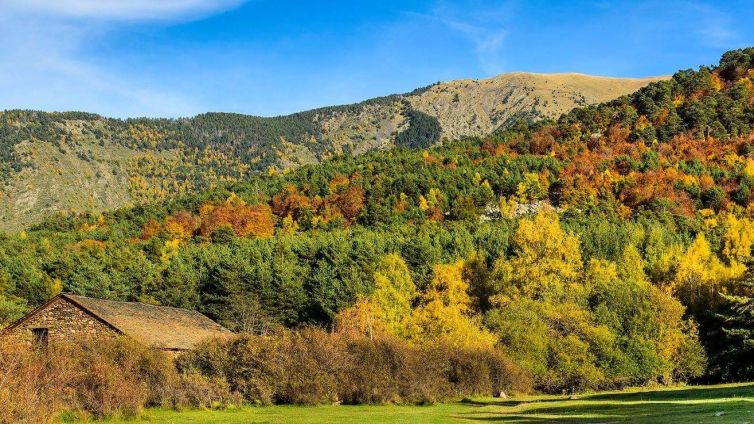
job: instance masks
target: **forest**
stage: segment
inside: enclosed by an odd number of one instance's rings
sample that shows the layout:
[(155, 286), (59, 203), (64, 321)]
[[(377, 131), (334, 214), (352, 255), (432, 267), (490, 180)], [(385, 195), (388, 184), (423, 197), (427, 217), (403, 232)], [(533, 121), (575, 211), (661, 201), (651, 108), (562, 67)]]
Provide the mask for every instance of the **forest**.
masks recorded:
[[(356, 156), (344, 155), (293, 170), (271, 168), (264, 174), (173, 199), (103, 213), (58, 214), (17, 234), (0, 234), (0, 323), (8, 323), (60, 291), (112, 299), (129, 300), (196, 309), (237, 331), (265, 334), (285, 328), (318, 327), (331, 331), (396, 338), (414, 347), (437, 343), (465, 349), (498, 349), (530, 375), (536, 388), (548, 392), (614, 388), (654, 383), (740, 381), (753, 379), (754, 223), (754, 48), (726, 52), (718, 65), (683, 71), (615, 101), (573, 110), (555, 121), (519, 122), (488, 137), (459, 140), (434, 148), (436, 126), (420, 113), (409, 113), (411, 124), (397, 149)], [(190, 133), (176, 131), (176, 138), (191, 144)]]

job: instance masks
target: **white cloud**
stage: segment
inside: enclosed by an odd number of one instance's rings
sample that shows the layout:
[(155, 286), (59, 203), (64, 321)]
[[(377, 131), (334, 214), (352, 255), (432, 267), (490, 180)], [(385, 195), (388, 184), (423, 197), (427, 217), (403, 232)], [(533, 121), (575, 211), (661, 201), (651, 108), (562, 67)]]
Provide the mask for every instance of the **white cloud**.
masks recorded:
[(695, 3), (688, 3), (688, 9), (691, 14), (698, 17), (699, 21), (695, 28), (696, 34), (700, 37), (702, 44), (714, 48), (729, 48), (740, 41), (740, 35), (735, 29), (733, 21), (731, 16), (723, 11), (707, 4)]
[(514, 2), (504, 2), (491, 7), (459, 7), (444, 3), (437, 3), (430, 14), (413, 14), (420, 17), (436, 21), (459, 34), (469, 41), (483, 71), (490, 75), (496, 74), (504, 71), (505, 67), (502, 52), (504, 44), (509, 32), (507, 23), (513, 14)]
[(240, 4), (243, 0), (6, 0), (4, 7), (7, 12), (18, 14), (31, 14), (52, 17), (60, 17), (117, 20), (169, 20), (179, 18), (193, 17), (225, 10)]
[(101, 65), (84, 53), (84, 48), (90, 43), (105, 39), (111, 32), (135, 21), (159, 21), (164, 24), (195, 19), (225, 10), (240, 4), (239, 0), (6, 0), (0, 10), (0, 40), (4, 41), (0, 53), (0, 110), (20, 108), (51, 110), (81, 110), (119, 117), (132, 116), (184, 116), (203, 110), (192, 99), (141, 80), (134, 70), (118, 71)]

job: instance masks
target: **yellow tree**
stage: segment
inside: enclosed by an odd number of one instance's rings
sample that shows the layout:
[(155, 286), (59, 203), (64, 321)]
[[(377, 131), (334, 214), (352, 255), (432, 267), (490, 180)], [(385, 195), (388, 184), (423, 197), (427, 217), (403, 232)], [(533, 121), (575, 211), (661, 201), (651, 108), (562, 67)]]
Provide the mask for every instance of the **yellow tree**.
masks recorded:
[(548, 188), (546, 179), (540, 177), (540, 175), (536, 173), (525, 173), (522, 181), (517, 186), (517, 196), (519, 201), (524, 202), (539, 200), (540, 199), (547, 195)]
[(645, 272), (645, 268), (646, 264), (638, 250), (633, 244), (630, 244), (625, 247), (622, 257), (617, 265), (617, 276), (623, 280), (635, 282), (643, 285), (648, 283), (647, 276)]
[(551, 211), (541, 211), (532, 219), (522, 220), (514, 237), (515, 256), (508, 260), (502, 260), (497, 263), (495, 273), (502, 282), (504, 287), (510, 289), (503, 291), (513, 296), (519, 295), (534, 299), (557, 300), (577, 284), (582, 268), (582, 262), (578, 238), (562, 229), (556, 214)]
[(282, 220), (281, 226), (281, 230), (280, 230), (282, 234), (290, 235), (295, 234), (298, 229), (299, 225), (293, 218), (289, 213)]
[(444, 341), (460, 347), (491, 346), (495, 344), (495, 337), (490, 333), (482, 328), (477, 317), (473, 315), (471, 308), (472, 301), (467, 292), (468, 284), (463, 278), (463, 260), (455, 263), (435, 265), (433, 269), (434, 276), (427, 289), (422, 295), (420, 304), (414, 312), (414, 324), (412, 328), (412, 338), (417, 341), (422, 342)]
[(185, 239), (193, 235), (198, 229), (201, 224), (201, 220), (196, 216), (184, 210), (176, 213), (166, 218), (162, 227), (168, 235), (176, 239)]
[(733, 265), (742, 263), (747, 259), (751, 257), (751, 249), (754, 242), (754, 225), (751, 220), (743, 218), (739, 219), (734, 215), (730, 213), (726, 215), (724, 222), (723, 245), (723, 249), (722, 253), (728, 264)]
[(430, 207), (428, 202), (426, 198), (422, 195), (419, 195), (418, 200), (419, 209), (423, 211), (427, 211), (429, 208)]
[(406, 336), (410, 322), (413, 302), (417, 295), (417, 290), (412, 280), (410, 272), (404, 260), (398, 254), (389, 254), (383, 258), (374, 274), (375, 288), (371, 298), (377, 307), (378, 319), (384, 323), (387, 330), (395, 335)]
[(741, 276), (745, 270), (745, 265), (734, 263), (727, 267), (712, 251), (709, 243), (701, 232), (678, 260), (675, 277), (672, 283), (672, 289), (685, 304), (691, 308), (709, 303), (725, 281)]
[(371, 295), (358, 301), (351, 307), (340, 313), (337, 319), (337, 324), (339, 331), (360, 333), (370, 335), (377, 333), (385, 332), (404, 337), (408, 337), (411, 324), (412, 310), (412, 304), (417, 295), (417, 290), (412, 280), (410, 272), (404, 260), (398, 254), (388, 254), (380, 261), (374, 274), (375, 290)]
[(337, 332), (351, 335), (367, 336), (371, 339), (376, 334), (383, 334), (387, 332), (384, 322), (377, 319), (379, 313), (377, 305), (368, 298), (359, 298), (355, 304), (339, 312), (335, 321), (335, 327)]

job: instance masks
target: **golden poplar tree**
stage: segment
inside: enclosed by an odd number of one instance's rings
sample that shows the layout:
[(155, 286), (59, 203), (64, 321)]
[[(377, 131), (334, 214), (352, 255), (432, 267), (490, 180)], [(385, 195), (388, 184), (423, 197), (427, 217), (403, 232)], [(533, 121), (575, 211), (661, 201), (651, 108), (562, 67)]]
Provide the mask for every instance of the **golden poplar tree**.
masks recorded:
[(388, 254), (380, 261), (374, 274), (375, 290), (370, 296), (359, 299), (355, 304), (338, 314), (337, 323), (338, 331), (356, 333), (372, 336), (376, 333), (388, 333), (405, 338), (409, 336), (412, 314), (412, 304), (417, 295), (417, 290), (412, 280), (410, 272), (404, 260), (398, 254)]
[(700, 233), (679, 259), (675, 276), (671, 286), (673, 290), (684, 303), (692, 308), (712, 300), (725, 282), (741, 276), (746, 269), (743, 265), (735, 262), (729, 266), (725, 265), (712, 250), (710, 245), (703, 233)]
[(420, 342), (444, 341), (460, 347), (492, 346), (495, 342), (495, 337), (481, 326), (478, 318), (473, 315), (471, 308), (472, 301), (467, 292), (468, 284), (463, 278), (463, 260), (454, 263), (435, 265), (433, 269), (434, 276), (427, 289), (422, 295), (420, 304), (414, 312), (414, 324), (412, 328), (412, 338)]
[(523, 219), (512, 241), (515, 247), (515, 256), (508, 260), (499, 261), (496, 265), (496, 273), (503, 281), (503, 286), (511, 289), (505, 291), (511, 296), (522, 296), (534, 299), (556, 299), (565, 295), (573, 285), (577, 283), (582, 269), (582, 262), (578, 237), (566, 232), (560, 225), (557, 215), (551, 211), (541, 211), (532, 219)]

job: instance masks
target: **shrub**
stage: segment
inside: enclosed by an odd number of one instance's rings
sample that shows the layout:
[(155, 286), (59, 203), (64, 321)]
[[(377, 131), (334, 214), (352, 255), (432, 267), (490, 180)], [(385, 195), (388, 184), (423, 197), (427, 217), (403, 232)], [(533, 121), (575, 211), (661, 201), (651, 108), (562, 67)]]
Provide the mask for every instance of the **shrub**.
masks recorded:
[(242, 335), (233, 339), (208, 341), (195, 351), (181, 357), (177, 363), (183, 373), (199, 372), (211, 378), (224, 378), (228, 383), (229, 391), (241, 393), (247, 401), (255, 403), (282, 403), (315, 404), (342, 402), (351, 404), (414, 403), (431, 403), (454, 397), (477, 395), (493, 395), (503, 391), (528, 392), (531, 388), (532, 378), (500, 351), (492, 348), (458, 348), (445, 343), (426, 345), (416, 345), (390, 335), (380, 335), (373, 339), (349, 333), (331, 333), (315, 328), (305, 328), (297, 331), (282, 330), (266, 335)]
[(450, 397), (453, 392), (449, 374), (448, 352), (454, 348), (446, 345), (437, 344), (413, 347), (405, 367), (407, 372), (401, 374), (402, 378), (399, 384), (402, 388), (403, 401), (407, 403), (426, 404), (433, 403)]
[(239, 398), (230, 392), (227, 381), (195, 375), (179, 375), (170, 357), (160, 352), (143, 346), (127, 338), (96, 340), (74, 344), (54, 343), (43, 351), (8, 343), (0, 347), (0, 406), (0, 422), (47, 422), (63, 411), (69, 411), (79, 416), (99, 418), (110, 417), (135, 417), (145, 406), (160, 406), (175, 407), (198, 406), (212, 407), (222, 404), (238, 402)]
[[(40, 361), (34, 352), (16, 347), (6, 343), (0, 346), (0, 410), (0, 423), (31, 422), (48, 422), (60, 407), (59, 402), (52, 394), (61, 389), (58, 380), (47, 378), (48, 370), (44, 362)], [(38, 383), (45, 380), (49, 384), (42, 385)]]
[(277, 349), (273, 357), (272, 368), (277, 385), (274, 400), (279, 403), (289, 403), (312, 404), (331, 402), (337, 401), (339, 375), (342, 364), (342, 349), (338, 344), (338, 340), (328, 336), (322, 329), (306, 328), (299, 331), (284, 331), (279, 333)]
[(158, 383), (159, 379), (147, 379), (143, 373), (147, 364), (152, 375), (166, 372), (159, 367), (169, 366), (169, 362), (151, 356), (159, 354), (125, 340), (101, 340), (77, 345), (56, 344), (43, 351), (8, 344), (0, 348), (0, 366), (2, 370), (0, 381), (0, 403), (9, 407), (0, 409), (0, 422), (45, 422), (62, 410), (77, 410), (96, 417), (115, 416), (136, 416), (150, 398), (149, 380)]
[(208, 377), (199, 373), (193, 372), (180, 375), (172, 397), (172, 406), (178, 409), (189, 407), (214, 408), (241, 403), (244, 399), (237, 393), (231, 391), (227, 380), (216, 377)]
[(402, 376), (408, 376), (411, 371), (410, 363), (411, 353), (404, 344), (392, 339), (386, 339), (371, 340), (367, 338), (356, 338), (345, 341), (345, 351), (348, 358), (347, 363), (347, 368), (342, 375), (342, 380), (340, 384), (340, 397), (343, 402), (353, 404), (366, 403), (377, 404), (393, 402), (399, 402), (406, 397), (405, 389), (399, 384)]
[(174, 361), (166, 355), (125, 338), (94, 340), (73, 345), (56, 343), (43, 350), (8, 344), (0, 347), (0, 423), (33, 422), (50, 422), (64, 412), (78, 418), (135, 417), (144, 407), (157, 406), (179, 408), (195, 407), (214, 408), (245, 402), (262, 403), (319, 404), (341, 402), (356, 404), (409, 403), (416, 404), (437, 402), (453, 397), (496, 394), (500, 391), (530, 391), (532, 379), (500, 351), (492, 348), (459, 348), (447, 343), (416, 345), (396, 337), (381, 335), (373, 339), (353, 334), (327, 332), (321, 328), (308, 327), (297, 330), (281, 330), (265, 335), (242, 335), (232, 338), (205, 341), (197, 350), (180, 356)]

